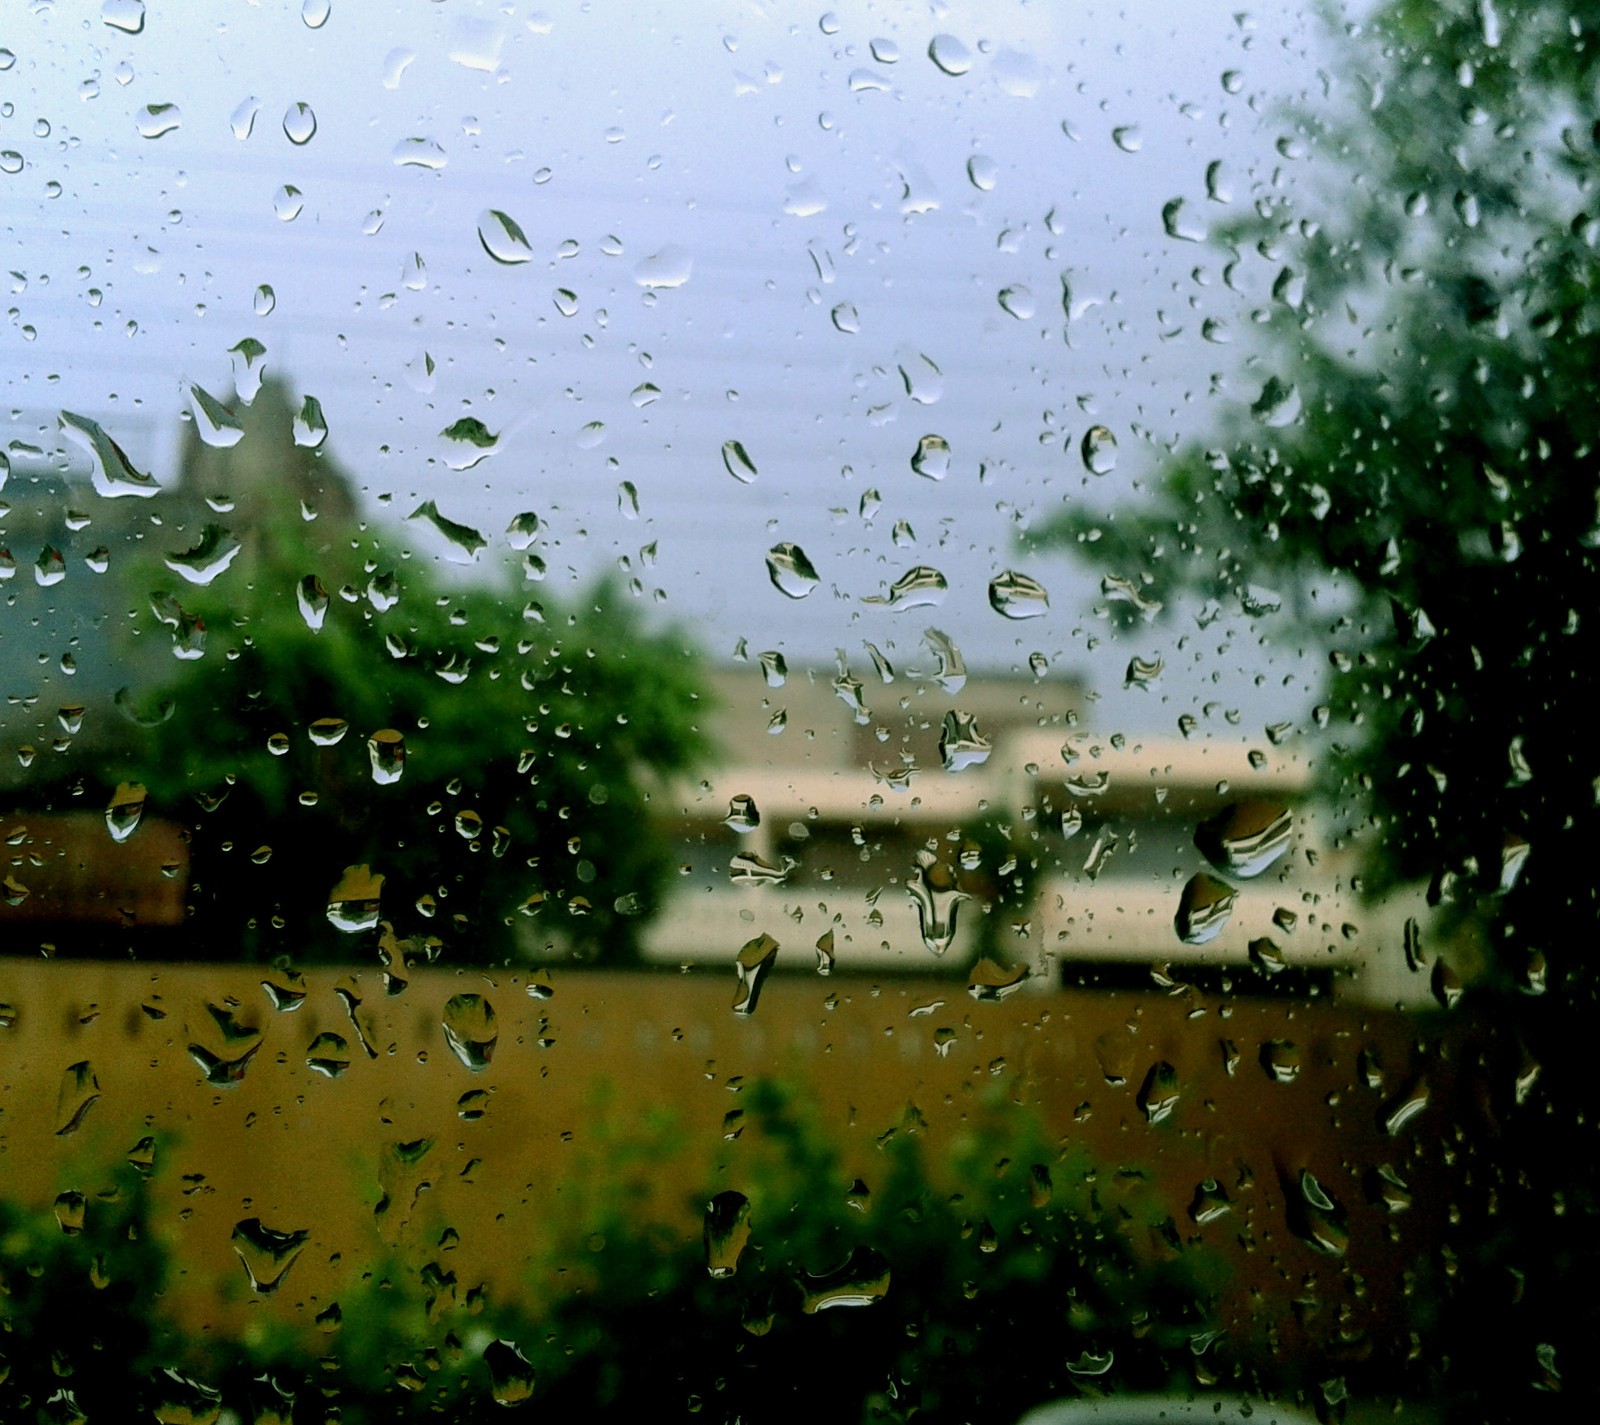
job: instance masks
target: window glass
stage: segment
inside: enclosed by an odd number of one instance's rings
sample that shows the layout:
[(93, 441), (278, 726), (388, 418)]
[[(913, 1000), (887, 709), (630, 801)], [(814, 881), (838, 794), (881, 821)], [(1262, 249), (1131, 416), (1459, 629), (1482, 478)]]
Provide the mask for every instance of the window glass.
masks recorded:
[(0, 576), (0, 1417), (47, 1421), (476, 1419), (492, 1403), (529, 1414), (777, 1419), (824, 1407), (846, 1419), (1520, 1418), (1554, 1392), (1582, 1393), (1597, 1201), (1586, 1061), (1595, 888), (1582, 869), (1600, 786), (1579, 722), (1594, 667), (1595, 15), (1584, 0), (1402, 0), (1305, 7), (723, 3), (641, 6), (352, 0), (20, 0), (0, 30), (0, 242), (6, 253)]

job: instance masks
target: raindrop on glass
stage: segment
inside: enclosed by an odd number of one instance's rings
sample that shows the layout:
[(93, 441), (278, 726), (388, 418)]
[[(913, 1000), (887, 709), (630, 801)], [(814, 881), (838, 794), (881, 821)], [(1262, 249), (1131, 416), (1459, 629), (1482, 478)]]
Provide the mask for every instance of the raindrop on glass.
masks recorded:
[(291, 143), (297, 146), (303, 146), (309, 143), (317, 131), (317, 123), (315, 115), (310, 106), (304, 102), (296, 102), (286, 111), (282, 125), (284, 133)]
[(770, 548), (766, 556), (766, 565), (771, 583), (785, 596), (797, 600), (808, 596), (820, 581), (820, 576), (803, 550), (796, 543), (782, 542)]
[(477, 230), (481, 244), (490, 257), (502, 265), (517, 265), (528, 262), (533, 255), (528, 239), (519, 224), (507, 214), (500, 210), (490, 209), (479, 215)]
[(1019, 620), (1040, 617), (1048, 611), (1048, 593), (1040, 583), (1029, 575), (1014, 571), (1005, 571), (991, 580), (988, 589), (989, 603), (995, 611), (1010, 619)]
[(933, 37), (928, 48), (928, 56), (941, 72), (949, 76), (958, 77), (967, 73), (972, 66), (972, 56), (966, 45), (952, 35), (940, 34)]

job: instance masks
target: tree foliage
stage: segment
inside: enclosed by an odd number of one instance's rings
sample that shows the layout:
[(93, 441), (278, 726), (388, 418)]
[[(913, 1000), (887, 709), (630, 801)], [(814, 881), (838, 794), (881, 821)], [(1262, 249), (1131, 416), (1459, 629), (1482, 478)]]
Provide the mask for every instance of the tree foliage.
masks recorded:
[[(143, 643), (171, 641), (180, 655), (134, 690), (131, 700), (145, 725), (110, 767), (114, 779), (144, 785), (151, 808), (192, 824), (192, 913), (187, 950), (197, 958), (368, 958), (363, 937), (330, 924), (329, 905), (342, 883), (352, 902), (345, 921), (386, 923), (412, 956), (498, 962), (530, 947), (626, 961), (668, 875), (670, 847), (650, 823), (652, 789), (705, 757), (697, 658), (677, 631), (650, 628), (618, 585), (604, 580), (566, 602), (547, 596), (508, 562), (469, 582), (444, 580), (406, 532), (338, 513), (346, 495), (307, 520), (292, 498), (263, 501), (223, 536), (243, 541), (226, 570), (196, 588), (174, 578), (171, 559), (136, 566), (151, 612), (136, 627)], [(204, 546), (216, 516), (200, 504), (193, 475), (184, 480), (168, 540)], [(292, 456), (286, 406), (280, 423), (251, 436)], [(380, 888), (346, 872), (360, 866), (383, 878)], [(322, 470), (322, 487), (343, 488), (343, 476)]]
[[(1498, 1328), (1499, 1392), (1557, 1386), (1561, 1358), (1574, 1365), (1590, 1310), (1565, 1317), (1556, 1300), (1595, 1259), (1593, 1140), (1577, 1160), (1556, 1139), (1593, 1121), (1577, 1090), (1579, 1048), (1595, 1013), (1596, 880), (1577, 861), (1596, 833), (1600, 758), (1583, 722), (1596, 693), (1597, 387), (1600, 383), (1600, 125), (1594, 125), (1600, 7), (1583, 0), (1518, 5), (1496, 0), (1393, 0), (1332, 35), (1336, 60), (1323, 98), (1284, 115), (1285, 152), (1308, 155), (1293, 182), (1262, 181), (1249, 214), (1220, 229), (1229, 282), (1263, 334), (1229, 400), (1213, 405), (1209, 434), (1176, 450), (1147, 499), (1111, 510), (1064, 509), (1034, 534), (1141, 586), (1145, 601), (1202, 597), (1240, 606), (1277, 640), (1319, 649), (1330, 663), (1322, 710), (1334, 747), (1322, 760), (1329, 794), (1348, 812), (1372, 891), (1419, 879), (1481, 927), (1493, 954), (1483, 988), (1513, 995), (1500, 1054), (1485, 1065), (1494, 1143), (1479, 1228), (1500, 1246), (1463, 1248), (1466, 1319), (1523, 1302)], [(1471, 1328), (1456, 1336), (1459, 1388), (1480, 1362)]]

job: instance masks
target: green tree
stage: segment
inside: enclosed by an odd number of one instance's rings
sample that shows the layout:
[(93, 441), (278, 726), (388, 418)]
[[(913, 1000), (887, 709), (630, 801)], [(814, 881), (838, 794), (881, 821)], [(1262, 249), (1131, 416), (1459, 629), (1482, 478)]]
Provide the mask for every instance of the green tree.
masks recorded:
[(171, 643), (180, 660), (164, 660), (130, 698), (144, 725), (107, 767), (113, 781), (143, 786), (150, 809), (191, 823), (192, 910), (186, 950), (197, 958), (366, 959), (385, 924), (408, 956), (501, 962), (515, 954), (520, 916), (532, 916), (530, 942), (586, 957), (627, 961), (669, 871), (670, 845), (650, 824), (652, 790), (705, 756), (697, 658), (675, 631), (650, 629), (615, 583), (601, 582), (567, 604), (541, 596), (508, 564), (471, 583), (446, 583), (398, 530), (357, 523), (349, 483), (334, 465), (290, 443), (288, 404), (268, 386), (256, 399), (268, 409), (242, 444), (274, 482), (266, 498), (250, 467), (194, 444), (166, 523), (164, 558), (136, 564), (130, 577), (149, 600), (138, 638)]
[(1529, 1408), (1527, 1392), (1574, 1384), (1600, 1320), (1586, 1285), (1599, 1262), (1593, 1120), (1584, 1055), (1600, 982), (1591, 953), (1600, 887), (1583, 860), (1596, 835), (1600, 758), (1584, 724), (1596, 690), (1596, 388), (1600, 381), (1600, 147), (1593, 116), (1600, 57), (1600, 6), (1589, 0), (1392, 0), (1332, 36), (1336, 57), (1327, 109), (1286, 113), (1280, 153), (1308, 155), (1297, 183), (1261, 182), (1251, 215), (1219, 229), (1232, 290), (1256, 295), (1262, 343), (1245, 366), (1246, 395), (1214, 406), (1212, 432), (1174, 453), (1147, 499), (1111, 510), (1064, 509), (1034, 532), (1138, 588), (1142, 602), (1199, 597), (1238, 605), (1276, 642), (1320, 649), (1331, 663), (1320, 719), (1331, 729), (1325, 786), (1363, 850), (1367, 890), (1420, 880), (1481, 934), (1489, 953), (1476, 991), (1500, 1029), (1484, 1049), (1485, 1123), (1462, 1204), (1476, 1204), (1456, 1248), (1460, 1269), (1430, 1361), (1454, 1364), (1446, 1379), (1498, 1416)]

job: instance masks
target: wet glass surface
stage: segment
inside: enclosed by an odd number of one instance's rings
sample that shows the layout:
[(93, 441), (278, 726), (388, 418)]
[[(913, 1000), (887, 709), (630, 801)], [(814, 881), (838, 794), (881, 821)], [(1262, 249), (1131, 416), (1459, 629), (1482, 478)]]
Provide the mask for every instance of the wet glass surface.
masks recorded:
[(474, 1419), (490, 1404), (531, 1415), (939, 1420), (1047, 1418), (1508, 1419), (1595, 1392), (1585, 1377), (1597, 1205), (1587, 1059), (1600, 766), (1585, 737), (1596, 552), (1594, 14), (1579, 1), (1396, 0), (1337, 8), (707, 4), (693, 7), (250, 0), (203, 13), (159, 0), (29, 0), (0, 29), (0, 242), (6, 250), (0, 572), (0, 1415), (56, 1421)]

